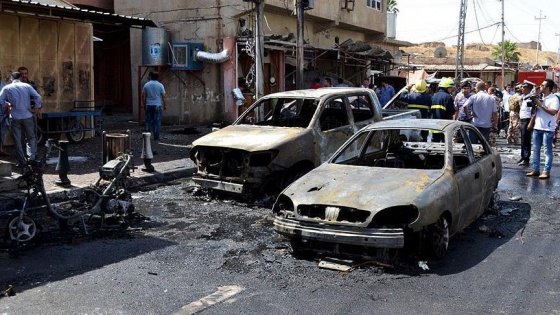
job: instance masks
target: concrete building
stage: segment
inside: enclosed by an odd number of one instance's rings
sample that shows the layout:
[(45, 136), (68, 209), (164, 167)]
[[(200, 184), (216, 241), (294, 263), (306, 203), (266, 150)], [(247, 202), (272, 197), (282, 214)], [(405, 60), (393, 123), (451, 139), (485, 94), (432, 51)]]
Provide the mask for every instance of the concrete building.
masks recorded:
[[(125, 29), (128, 36), (128, 27), (137, 27), (156, 26), (147, 20), (85, 9), (80, 9), (63, 0), (41, 0), (37, 1), (21, 0), (0, 0), (0, 85), (6, 84), (11, 73), (23, 65), (29, 69), (29, 78), (34, 81), (42, 97), (45, 114), (60, 113), (60, 118), (48, 129), (57, 130), (64, 129), (77, 119), (68, 117), (64, 117), (64, 113), (71, 112), (77, 102), (94, 105), (95, 99), (94, 52), (94, 26), (115, 28), (120, 27)], [(45, 127), (48, 119), (38, 119), (40, 127)]]
[[(263, 81), (265, 94), (277, 91), (294, 88), (297, 21), (292, 0), (266, 0), (262, 17), (257, 16), (257, 1), (241, 0), (194, 0), (184, 1), (120, 0), (114, 2), (114, 11), (118, 14), (149, 19), (163, 29), (161, 43), (148, 33), (154, 31), (131, 29), (130, 34), (131, 78), (137, 81), (132, 85), (133, 111), (140, 122), (143, 118), (138, 101), (142, 85), (146, 82), (148, 71), (158, 71), (167, 93), (168, 109), (164, 114), (164, 122), (188, 124), (218, 122), (232, 122), (244, 107), (238, 108), (231, 91), (247, 83), (246, 99), (251, 102), (250, 92), (255, 89), (254, 48), (257, 18), (263, 19), (264, 31)], [(305, 27), (304, 31), (305, 79), (308, 87), (315, 77), (342, 77), (350, 83), (359, 83), (370, 74), (369, 70), (374, 69), (387, 74), (391, 71), (392, 56), (404, 42), (386, 38), (387, 24), (387, 14), (384, 0), (355, 1), (351, 0), (335, 1), (309, 1), (311, 8), (305, 11)], [(146, 56), (161, 49), (163, 61), (150, 62)], [(202, 62), (195, 59), (197, 49), (205, 54)]]

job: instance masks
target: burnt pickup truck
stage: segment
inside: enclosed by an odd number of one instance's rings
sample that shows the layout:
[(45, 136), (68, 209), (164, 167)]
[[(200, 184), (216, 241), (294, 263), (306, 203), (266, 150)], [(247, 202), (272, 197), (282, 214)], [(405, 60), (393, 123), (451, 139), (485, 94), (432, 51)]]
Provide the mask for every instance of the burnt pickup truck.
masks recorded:
[(405, 118), (421, 118), (418, 110), (382, 110), (379, 101), (372, 90), (363, 88), (322, 88), (314, 90), (297, 90), (270, 94), (261, 98), (244, 112), (233, 124), (195, 140), (189, 156), (197, 166), (197, 172), (192, 180), (203, 188), (241, 194), (249, 194), (256, 191), (278, 190), (286, 187), (291, 183), (328, 159), (346, 140), (363, 127), (375, 121)]

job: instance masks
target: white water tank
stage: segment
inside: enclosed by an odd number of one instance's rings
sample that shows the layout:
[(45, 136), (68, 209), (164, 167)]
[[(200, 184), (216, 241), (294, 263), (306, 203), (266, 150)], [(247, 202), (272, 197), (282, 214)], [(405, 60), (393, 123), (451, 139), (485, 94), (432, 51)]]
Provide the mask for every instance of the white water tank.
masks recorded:
[(391, 39), (395, 39), (396, 37), (396, 13), (392, 12), (387, 12), (387, 26), (386, 37)]

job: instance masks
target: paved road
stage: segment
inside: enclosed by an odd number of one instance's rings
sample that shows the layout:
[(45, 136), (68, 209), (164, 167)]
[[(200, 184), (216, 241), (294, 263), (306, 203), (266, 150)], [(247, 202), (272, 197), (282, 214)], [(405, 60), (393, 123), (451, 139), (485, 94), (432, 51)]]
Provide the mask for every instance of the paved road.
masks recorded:
[[(515, 158), (516, 152), (504, 152), (504, 178), (500, 184), (501, 212), (488, 213), (468, 229), (452, 238), (449, 254), (441, 261), (427, 263), (431, 270), (421, 271), (415, 259), (404, 259), (384, 267), (372, 262), (345, 274), (318, 268), (316, 260), (295, 259), (289, 252), (288, 242), (271, 231), (270, 210), (230, 200), (220, 200), (193, 196), (190, 192), (192, 183), (188, 180), (173, 182), (170, 186), (147, 187), (135, 194), (136, 207), (143, 216), (137, 219), (127, 233), (109, 233), (97, 239), (72, 239), (73, 244), (56, 232), (47, 233), (41, 246), (28, 250), (17, 260), (0, 253), (0, 285), (13, 284), (18, 292), (14, 297), (0, 299), (0, 314), (191, 314), (197, 312), (201, 314), (409, 314), (560, 314), (560, 213), (558, 209), (559, 175), (545, 181), (524, 177), (525, 170), (509, 162)], [(509, 201), (510, 197), (522, 196), (521, 201)]]

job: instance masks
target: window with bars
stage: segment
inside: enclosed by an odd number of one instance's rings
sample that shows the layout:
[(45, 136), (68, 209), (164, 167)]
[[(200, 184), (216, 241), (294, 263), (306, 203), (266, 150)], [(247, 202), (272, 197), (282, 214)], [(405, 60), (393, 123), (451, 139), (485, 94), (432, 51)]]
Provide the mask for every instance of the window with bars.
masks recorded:
[(371, 8), (378, 10), (378, 11), (382, 11), (382, 0), (366, 0), (366, 5)]

